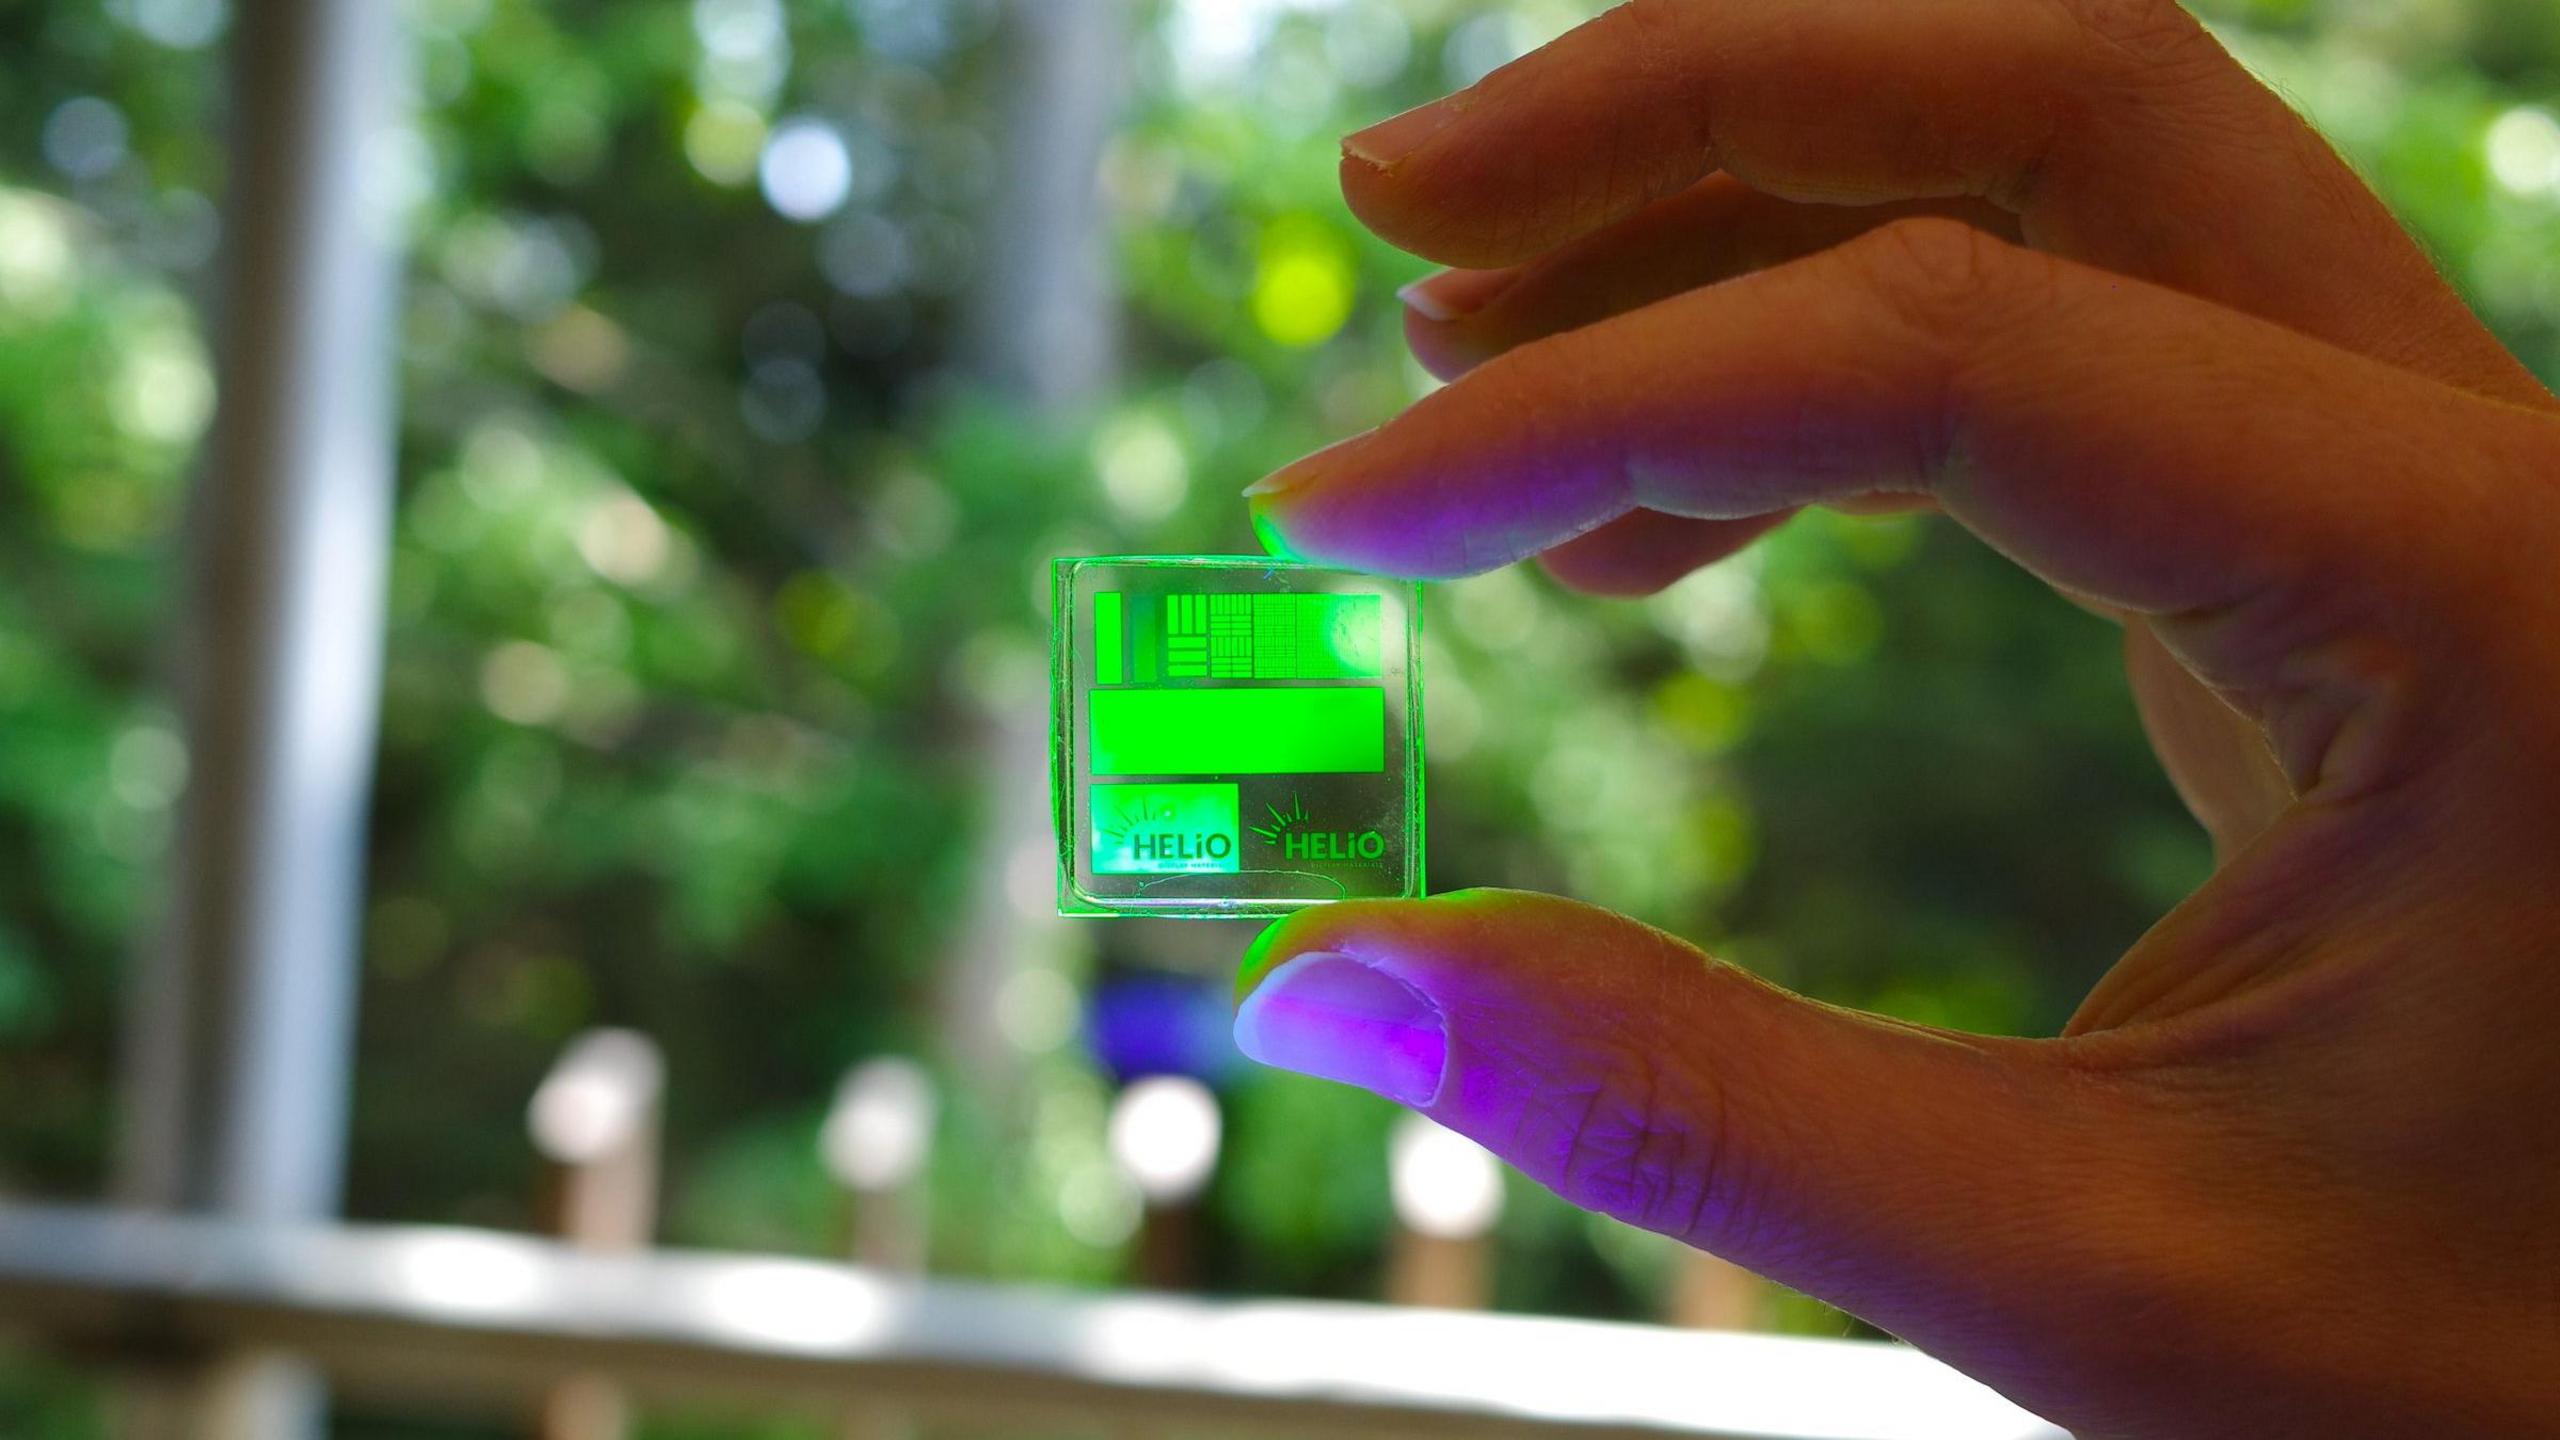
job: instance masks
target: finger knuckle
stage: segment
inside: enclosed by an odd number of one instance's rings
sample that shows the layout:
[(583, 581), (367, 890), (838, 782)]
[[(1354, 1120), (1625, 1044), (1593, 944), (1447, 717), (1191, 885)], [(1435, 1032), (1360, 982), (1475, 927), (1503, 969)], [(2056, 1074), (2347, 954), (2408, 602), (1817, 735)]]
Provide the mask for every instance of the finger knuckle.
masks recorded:
[(2175, 0), (2058, 0), (2068, 17), (2101, 47), (2131, 59), (2156, 60), (2177, 54), (2205, 31)]
[(1924, 216), (1883, 227), (1852, 248), (1851, 264), (1901, 352), (1896, 364), (1916, 367), (1937, 392), (1913, 413), (1911, 471), (1941, 478), (1961, 468), (1970, 445), (1969, 420), (1982, 392), (2032, 361), (2035, 336), (2053, 326), (2056, 310), (2068, 304), (2061, 263), (1954, 220)]
[(1715, 1086), (1703, 1087), (1635, 1046), (1582, 1057), (1588, 1067), (1580, 1078), (1553, 1086), (1541, 1102), (1543, 1127), (1549, 1131), (1549, 1174), (1536, 1176), (1567, 1201), (1647, 1229), (1694, 1239), (1707, 1224), (1717, 1184), (1721, 1106)]
[(1881, 227), (1847, 250), (1849, 258), (1880, 299), (1896, 308), (1913, 324), (1934, 335), (1973, 326), (1986, 311), (2009, 304), (2020, 281), (2016, 248), (1961, 221), (1940, 217), (1912, 217)]
[(1690, 0), (1623, 0), (1602, 14), (1602, 21), (1619, 27), (1633, 41), (1669, 41), (1678, 37), (1689, 18)]
[[(2024, 210), (2059, 172), (2100, 172), (2121, 166), (2124, 148), (2135, 134), (2156, 137), (2162, 126), (2186, 133), (2212, 123), (2235, 89), (2231, 80), (2245, 73), (2176, 0), (2047, 0), (2061, 36), (2040, 88), (2044, 115), (2041, 131), (1999, 193), (2002, 203)], [(2244, 105), (2240, 124), (2253, 131), (2265, 123), (2257, 108)]]
[(1695, 0), (1622, 0), (1598, 16), (1597, 24), (1635, 63), (1659, 67), (1667, 74), (1694, 53), (1699, 14)]

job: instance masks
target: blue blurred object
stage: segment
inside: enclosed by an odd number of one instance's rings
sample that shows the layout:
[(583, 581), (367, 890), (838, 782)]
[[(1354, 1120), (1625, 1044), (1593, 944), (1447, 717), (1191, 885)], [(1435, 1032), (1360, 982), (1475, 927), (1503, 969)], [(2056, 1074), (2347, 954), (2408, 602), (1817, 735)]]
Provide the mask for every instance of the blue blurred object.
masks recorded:
[(1086, 1038), (1096, 1061), (1122, 1083), (1148, 1075), (1179, 1074), (1214, 1084), (1239, 1062), (1230, 1037), (1230, 1009), (1224, 986), (1219, 982), (1160, 974), (1137, 974), (1108, 977), (1098, 984), (1088, 1001)]

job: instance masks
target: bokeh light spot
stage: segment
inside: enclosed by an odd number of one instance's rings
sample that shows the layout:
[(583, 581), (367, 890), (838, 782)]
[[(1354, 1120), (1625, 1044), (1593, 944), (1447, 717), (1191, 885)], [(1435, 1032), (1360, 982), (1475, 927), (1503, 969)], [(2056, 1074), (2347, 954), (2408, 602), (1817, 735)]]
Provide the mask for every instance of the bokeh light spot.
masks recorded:
[(1400, 1115), (1390, 1138), (1391, 1189), (1398, 1218), (1416, 1233), (1459, 1240), (1483, 1234), (1500, 1215), (1504, 1196), (1500, 1164), (1482, 1146), (1419, 1115)]
[(766, 137), (766, 121), (754, 107), (733, 99), (714, 99), (699, 105), (687, 120), (682, 141), (687, 160), (699, 174), (717, 185), (732, 187), (741, 185), (755, 175)]
[(1188, 493), (1188, 463), (1178, 439), (1163, 421), (1141, 412), (1117, 417), (1102, 428), (1093, 445), (1092, 459), (1096, 474), (1113, 506), (1130, 521), (1149, 522), (1165, 519), (1177, 511)]
[(0, 189), (0, 306), (15, 308), (39, 320), (56, 312), (65, 301), (76, 275), (76, 259), (68, 213), (57, 203), (31, 193)]
[(502, 719), (521, 725), (539, 725), (558, 717), (570, 697), (570, 681), (554, 652), (530, 641), (512, 641), (494, 648), (484, 660), (480, 676), (481, 695), (488, 709)]
[(1355, 273), (1347, 245), (1328, 227), (1304, 217), (1293, 217), (1274, 223), (1263, 235), (1250, 302), (1251, 314), (1262, 333), (1283, 346), (1303, 347), (1321, 343), (1339, 331), (1350, 315), (1355, 291)]
[(2542, 107), (2526, 105), (2509, 109), (2492, 122), (2484, 135), (2484, 148), (2490, 172), (2501, 186), (2515, 194), (2529, 196), (2560, 193), (2560, 119)]
[(61, 103), (46, 120), (40, 141), (46, 160), (64, 175), (76, 180), (92, 180), (104, 176), (122, 162), (128, 152), (128, 126), (123, 114), (113, 104), (93, 96), (80, 96)]
[(228, 6), (221, 0), (109, 0), (108, 13), (115, 19), (157, 43), (173, 49), (197, 49), (209, 44), (222, 33), (228, 21)]
[(191, 334), (172, 328), (137, 338), (123, 357), (110, 399), (117, 426), (137, 438), (161, 444), (184, 445), (196, 439), (210, 420), (215, 398), (213, 375)]
[(757, 171), (762, 191), (769, 204), (785, 218), (806, 223), (822, 219), (843, 205), (853, 184), (851, 156), (841, 136), (826, 122), (803, 117), (787, 120), (776, 127), (764, 145)]
[(1214, 1095), (1199, 1081), (1190, 1077), (1164, 1075), (1140, 1079), (1127, 1086), (1113, 1106), (1108, 1129), (1109, 1147), (1119, 1166), (1145, 1197), (1159, 1203), (1178, 1203), (1194, 1197), (1205, 1186), (1215, 1166), (1222, 1135), (1221, 1115)]
[(641, 586), (656, 577), (667, 562), (671, 546), (669, 529), (653, 508), (637, 496), (625, 491), (610, 495), (591, 507), (580, 521), (576, 534), (576, 545), (580, 554), (601, 577), (628, 586)]

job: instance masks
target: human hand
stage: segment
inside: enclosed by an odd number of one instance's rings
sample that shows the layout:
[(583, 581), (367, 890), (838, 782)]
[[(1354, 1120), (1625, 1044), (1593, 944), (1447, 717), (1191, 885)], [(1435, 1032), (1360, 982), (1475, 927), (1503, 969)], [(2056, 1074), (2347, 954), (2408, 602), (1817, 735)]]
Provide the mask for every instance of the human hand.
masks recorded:
[(1536, 556), (1570, 585), (1635, 594), (1733, 549), (1801, 504), (1931, 503), (2070, 596), (2124, 618), (2135, 693), (2166, 766), (2224, 853), (2216, 876), (2121, 959), (2058, 1040), (1981, 1039), (1845, 1012), (1788, 995), (1633, 922), (1554, 898), (1492, 892), (1317, 908), (1273, 927), (1245, 961), (1237, 1036), (1249, 1055), (1380, 1090), (1483, 1142), (1570, 1200), (1709, 1249), (1879, 1323), (2085, 1436), (2552, 1434), (2560, 1414), (2560, 1052), (2546, 1032), (2560, 997), (2560, 907), (2548, 898), (2560, 820), (2560, 591), (2542, 575), (2560, 529), (2560, 406), (2478, 326), (2370, 194), (2308, 129), (2165, 0), (1638, 1), (1444, 101), (1347, 141), (1343, 183), (1356, 211), (1386, 238), (1464, 269), (1416, 287), (1408, 331), (1447, 385), (1387, 425), (1290, 466), (1256, 488), (1257, 517), (1295, 554), (1413, 576), (1456, 576)]

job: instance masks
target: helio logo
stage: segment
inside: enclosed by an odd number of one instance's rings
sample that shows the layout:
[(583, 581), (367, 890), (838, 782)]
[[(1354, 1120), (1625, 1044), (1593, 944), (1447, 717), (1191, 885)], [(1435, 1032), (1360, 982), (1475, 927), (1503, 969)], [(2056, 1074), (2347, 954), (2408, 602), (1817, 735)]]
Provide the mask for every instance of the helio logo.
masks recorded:
[(1375, 830), (1356, 832), (1314, 832), (1285, 834), (1280, 842), (1284, 858), (1295, 860), (1335, 861), (1375, 861), (1383, 856), (1384, 846), (1383, 837)]
[(1222, 833), (1169, 829), (1165, 830), (1142, 830), (1130, 836), (1127, 843), (1129, 856), (1137, 860), (1155, 862), (1151, 868), (1165, 869), (1218, 868), (1218, 862), (1232, 860), (1235, 847), (1231, 837)]
[(1294, 795), (1288, 812), (1267, 804), (1265, 808), (1272, 818), (1270, 824), (1251, 826), (1252, 833), (1279, 850), (1284, 861), (1351, 863), (1376, 863), (1384, 857), (1385, 843), (1382, 834), (1374, 829), (1347, 831), (1315, 829), (1304, 809), (1302, 799)]
[(1093, 787), (1093, 870), (1099, 874), (1237, 873), (1240, 832), (1238, 790), (1234, 784), (1101, 784)]

